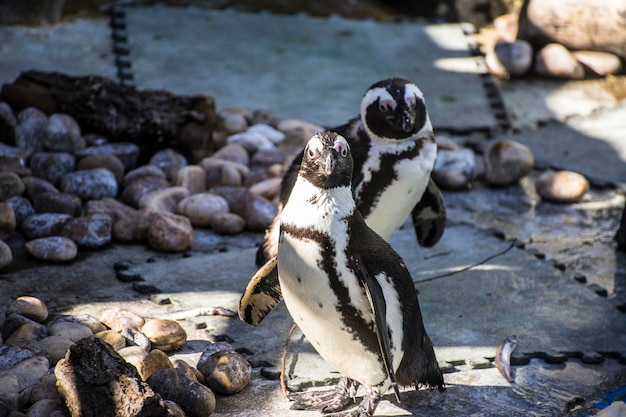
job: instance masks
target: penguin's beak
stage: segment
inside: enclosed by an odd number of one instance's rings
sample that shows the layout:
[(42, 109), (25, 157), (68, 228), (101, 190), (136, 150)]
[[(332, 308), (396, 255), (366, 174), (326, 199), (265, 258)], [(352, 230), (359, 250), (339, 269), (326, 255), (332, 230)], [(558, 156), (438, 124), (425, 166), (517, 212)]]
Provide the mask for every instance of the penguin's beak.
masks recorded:
[(335, 167), (336, 163), (336, 158), (332, 151), (328, 152), (326, 152), (326, 154), (322, 162), (322, 167), (326, 175), (330, 175), (333, 171)]
[(413, 130), (414, 126), (414, 117), (407, 109), (403, 109), (397, 116), (397, 125), (402, 128), (405, 132), (409, 132)]

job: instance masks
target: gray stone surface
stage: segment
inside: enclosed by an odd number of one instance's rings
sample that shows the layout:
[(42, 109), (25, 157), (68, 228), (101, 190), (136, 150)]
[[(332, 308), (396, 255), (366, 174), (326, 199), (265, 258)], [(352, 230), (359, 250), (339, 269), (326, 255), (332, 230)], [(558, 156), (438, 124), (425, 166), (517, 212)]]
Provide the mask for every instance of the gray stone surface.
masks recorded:
[(458, 128), (495, 127), (495, 120), (489, 111), (479, 78), (475, 76), (478, 58), (471, 57), (467, 49), (467, 41), (460, 25), (428, 25), (412, 23), (388, 24), (371, 20), (356, 21), (334, 16), (327, 18), (315, 18), (304, 15), (282, 16), (267, 13), (249, 14), (229, 10), (219, 11), (196, 8), (154, 7), (127, 8), (128, 29), (136, 83), (139, 88), (164, 88), (182, 94), (206, 93), (216, 95), (218, 108), (235, 107), (266, 109), (283, 118), (299, 118), (327, 126), (338, 125), (356, 115), (361, 96), (370, 84), (390, 76), (402, 76), (412, 79), (423, 89), (434, 126)]

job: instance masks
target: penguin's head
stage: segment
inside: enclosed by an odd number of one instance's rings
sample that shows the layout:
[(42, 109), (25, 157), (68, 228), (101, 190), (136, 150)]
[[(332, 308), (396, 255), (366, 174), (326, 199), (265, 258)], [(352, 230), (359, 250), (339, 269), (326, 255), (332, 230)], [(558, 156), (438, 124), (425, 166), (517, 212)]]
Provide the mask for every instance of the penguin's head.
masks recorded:
[(342, 136), (334, 132), (326, 132), (316, 133), (308, 142), (303, 153), (303, 158), (300, 169), (300, 175), (316, 186), (327, 189), (343, 186), (351, 186), (352, 175), (353, 171), (353, 160), (347, 140)]
[(387, 139), (400, 140), (412, 137), (421, 131), (431, 131), (432, 128), (427, 111), (423, 94), (415, 84), (408, 80), (400, 78), (391, 78), (374, 83), (366, 92), (361, 103), (361, 121), (372, 136)]

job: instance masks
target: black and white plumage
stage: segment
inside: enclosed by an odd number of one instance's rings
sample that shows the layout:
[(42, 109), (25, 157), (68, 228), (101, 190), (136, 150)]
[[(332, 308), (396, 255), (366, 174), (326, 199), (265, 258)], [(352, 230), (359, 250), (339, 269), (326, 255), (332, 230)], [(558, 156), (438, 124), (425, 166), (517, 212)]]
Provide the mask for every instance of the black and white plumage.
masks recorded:
[(281, 292), (287, 307), (294, 320), (320, 355), (343, 375), (342, 381), (333, 393), (306, 392), (295, 400), (303, 408), (320, 408), (328, 413), (346, 408), (359, 383), (366, 387), (366, 395), (356, 409), (337, 415), (354, 416), (371, 416), (382, 395), (392, 386), (398, 395), (397, 386), (422, 386), (443, 388), (443, 378), (437, 362), (432, 344), (425, 330), (413, 281), (401, 258), (384, 239), (368, 227), (353, 198), (352, 185), (353, 160), (346, 140), (336, 133), (327, 132), (314, 135), (305, 148), (301, 165), (290, 195), (280, 215), (280, 232), (277, 257), (273, 258), (278, 268), (269, 265), (265, 273), (276, 271)]
[[(370, 227), (387, 240), (395, 233), (411, 214), (418, 241), (423, 246), (429, 247), (437, 243), (444, 231), (446, 219), (445, 209), (441, 193), (430, 177), (436, 156), (436, 147), (433, 130), (422, 91), (411, 81), (400, 78), (391, 78), (374, 83), (365, 93), (361, 102), (359, 115), (343, 125), (329, 129), (345, 137), (350, 145), (354, 161), (354, 171), (352, 186), (358, 207)], [(259, 268), (276, 253), (278, 231), (277, 220), (266, 231), (263, 242), (257, 253), (256, 262)], [(285, 174), (281, 187), (281, 206), (287, 201), (297, 175), (302, 156), (302, 152), (295, 157)]]
[[(414, 83), (402, 78), (390, 78), (373, 84), (366, 92), (361, 102), (360, 115), (347, 123), (332, 130), (345, 137), (350, 146), (354, 166), (351, 186), (358, 208), (368, 225), (386, 240), (405, 222), (410, 213), (419, 243), (423, 246), (433, 246), (442, 236), (446, 221), (445, 207), (441, 193), (430, 177), (436, 156), (436, 147), (434, 135), (422, 92)], [(300, 152), (289, 167), (282, 181), (279, 213), (265, 234), (263, 243), (257, 252), (256, 261), (260, 268), (249, 284), (240, 305), (243, 320), (251, 324), (259, 324), (282, 298), (275, 269), (279, 227), (280, 211), (288, 199), (296, 180), (304, 152)]]

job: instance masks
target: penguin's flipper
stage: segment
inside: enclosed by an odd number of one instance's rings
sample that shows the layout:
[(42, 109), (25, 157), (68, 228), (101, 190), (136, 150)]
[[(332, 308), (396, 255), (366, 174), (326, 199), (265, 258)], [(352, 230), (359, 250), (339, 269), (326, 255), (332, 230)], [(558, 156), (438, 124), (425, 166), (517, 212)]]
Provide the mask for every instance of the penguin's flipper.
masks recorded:
[(263, 265), (254, 275), (248, 285), (240, 300), (239, 307), (239, 316), (242, 321), (254, 325), (259, 324), (264, 318), (282, 299), (282, 294), (278, 277), (277, 260), (277, 256), (274, 256)]
[(432, 247), (439, 241), (444, 232), (446, 221), (446, 211), (442, 194), (438, 187), (431, 178), (425, 191), (421, 199), (413, 209), (411, 214), (414, 227), (419, 244), (425, 247)]
[(355, 272), (363, 284), (366, 293), (371, 306), (374, 313), (376, 330), (376, 334), (385, 368), (395, 393), (396, 399), (400, 404), (400, 399), (399, 390), (394, 371), (386, 316), (386, 304), (382, 288), (377, 279), (369, 273), (362, 259), (358, 259), (356, 263), (357, 266)]

